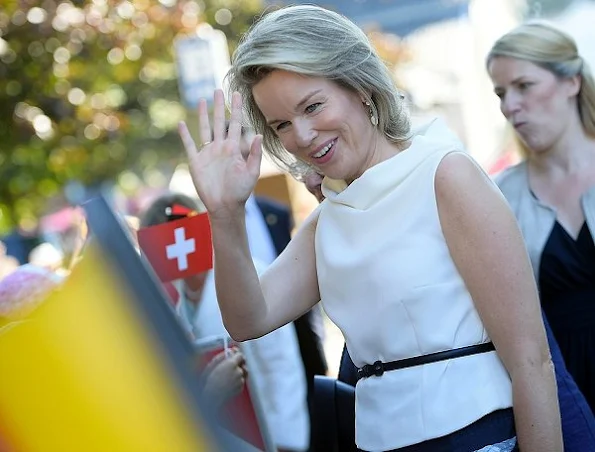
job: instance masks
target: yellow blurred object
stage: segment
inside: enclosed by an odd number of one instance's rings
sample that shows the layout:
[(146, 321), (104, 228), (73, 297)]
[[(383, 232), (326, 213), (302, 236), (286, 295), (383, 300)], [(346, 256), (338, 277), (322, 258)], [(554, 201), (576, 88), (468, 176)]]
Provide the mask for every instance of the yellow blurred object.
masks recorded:
[(338, 193), (342, 192), (348, 185), (344, 180), (334, 179), (332, 179), (327, 176), (323, 178), (323, 185), (324, 185), (330, 189)]
[(0, 451), (23, 452), (54, 451), (71, 452), (145, 452), (210, 451), (215, 449), (207, 436), (206, 425), (198, 422), (182, 391), (176, 384), (161, 346), (146, 326), (140, 313), (130, 301), (131, 294), (110, 271), (107, 263), (96, 249), (90, 249), (68, 278), (62, 290), (54, 293), (27, 321), (6, 330), (0, 336)]

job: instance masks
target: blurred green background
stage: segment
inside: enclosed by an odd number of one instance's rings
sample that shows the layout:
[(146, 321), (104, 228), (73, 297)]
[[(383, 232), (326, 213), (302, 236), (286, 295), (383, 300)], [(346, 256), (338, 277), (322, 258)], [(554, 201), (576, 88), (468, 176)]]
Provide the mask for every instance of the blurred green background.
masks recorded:
[[(231, 54), (240, 36), (262, 12), (266, 4), (291, 2), (251, 0), (0, 0), (0, 238), (15, 229), (34, 234), (41, 216), (65, 206), (64, 188), (77, 183), (93, 188), (104, 183), (115, 184), (123, 193), (132, 195), (139, 186), (163, 186), (175, 167), (184, 157), (176, 130), (177, 123), (189, 113), (180, 101), (173, 43), (177, 37), (195, 34), (197, 26), (206, 23), (225, 33)], [(373, 29), (367, 32), (383, 58), (393, 67), (410, 60), (409, 52), (399, 39)], [(514, 0), (526, 17), (555, 14), (568, 7), (573, 0)]]
[(63, 188), (74, 182), (90, 186), (114, 182), (124, 190), (134, 190), (136, 181), (156, 185), (180, 161), (182, 150), (176, 130), (178, 121), (186, 115), (178, 90), (173, 42), (176, 37), (194, 33), (198, 24), (205, 22), (227, 34), (231, 53), (237, 44), (237, 40), (262, 10), (261, 0), (131, 0), (45, 1), (2, 0), (0, 8), (0, 236), (17, 226), (22, 230), (35, 230), (39, 216), (59, 207), (63, 200)]

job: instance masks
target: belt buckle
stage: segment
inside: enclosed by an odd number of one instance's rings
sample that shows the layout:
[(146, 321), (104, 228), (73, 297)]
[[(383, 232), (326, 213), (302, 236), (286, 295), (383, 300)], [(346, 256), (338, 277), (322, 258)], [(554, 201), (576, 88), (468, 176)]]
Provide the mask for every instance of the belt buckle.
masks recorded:
[(365, 365), (357, 371), (358, 379), (367, 378), (371, 376), (375, 376), (380, 377), (385, 372), (383, 363), (381, 361), (377, 361), (372, 364)]
[(384, 372), (384, 367), (382, 362), (380, 361), (376, 361), (371, 367), (373, 368), (371, 369), (373, 374), (374, 375), (378, 377), (382, 376)]

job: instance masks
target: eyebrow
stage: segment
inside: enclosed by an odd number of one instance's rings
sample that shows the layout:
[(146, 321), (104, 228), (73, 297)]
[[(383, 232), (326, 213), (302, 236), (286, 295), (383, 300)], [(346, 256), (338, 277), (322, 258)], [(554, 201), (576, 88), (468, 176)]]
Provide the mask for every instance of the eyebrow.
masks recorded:
[[(295, 110), (299, 110), (307, 103), (310, 98), (321, 92), (321, 88), (316, 90), (312, 91), (305, 95), (296, 105)], [(281, 122), (281, 120), (271, 120), (267, 122), (267, 126), (271, 126), (277, 122)]]
[[(527, 77), (526, 75), (522, 75), (518, 77), (517, 77), (510, 82), (510, 84), (516, 84), (522, 81)], [(495, 88), (494, 86), (494, 91), (498, 90), (499, 89), (504, 89), (500, 86), (496, 86)]]

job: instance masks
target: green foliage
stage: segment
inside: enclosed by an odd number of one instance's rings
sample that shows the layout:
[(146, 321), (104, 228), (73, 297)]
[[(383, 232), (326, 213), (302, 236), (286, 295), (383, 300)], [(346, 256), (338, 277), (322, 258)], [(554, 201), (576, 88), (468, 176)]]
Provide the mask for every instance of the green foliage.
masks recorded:
[(182, 152), (175, 125), (186, 113), (179, 99), (173, 43), (177, 36), (192, 33), (201, 22), (209, 23), (226, 34), (232, 52), (241, 35), (260, 12), (261, 0), (101, 0), (85, 1), (42, 0), (4, 0), (0, 14), (0, 232), (16, 225), (32, 226), (51, 198), (58, 196), (68, 182), (78, 181), (90, 186), (115, 180), (123, 171), (137, 173), (140, 177), (155, 170), (167, 172), (180, 160)]

